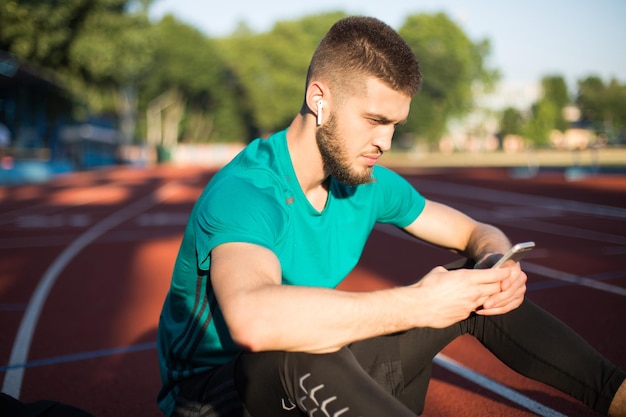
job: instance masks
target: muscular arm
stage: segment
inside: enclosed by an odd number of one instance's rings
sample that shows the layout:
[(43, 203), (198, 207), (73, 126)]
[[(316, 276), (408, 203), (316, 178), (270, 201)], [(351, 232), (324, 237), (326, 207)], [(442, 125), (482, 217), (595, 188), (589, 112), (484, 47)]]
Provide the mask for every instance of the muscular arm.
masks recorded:
[[(460, 212), (448, 206), (431, 201), (427, 201), (423, 211), (415, 221), (405, 228), (407, 232), (420, 239), (430, 243), (462, 254), (478, 262), (483, 260), (491, 254), (504, 254), (511, 246), (510, 241), (501, 230), (493, 226), (479, 222)], [(502, 314), (517, 308), (523, 300), (526, 288), (526, 275), (521, 269), (519, 263), (510, 261), (505, 264), (510, 271), (510, 278), (502, 282), (501, 291), (487, 299), (478, 313), (486, 315)]]
[(281, 285), (281, 271), (278, 259), (271, 251), (260, 246), (243, 243), (226, 243), (212, 250), (211, 269), (211, 281), (233, 340), (245, 348), (254, 351), (277, 350), (302, 351), (317, 353), (333, 351), (354, 341), (422, 326), (443, 327), (465, 318), (490, 296), (500, 290), (500, 282), (509, 276), (507, 270), (467, 270), (448, 272), (438, 266), (415, 285), (370, 292), (349, 292), (332, 289)]
[(478, 261), (486, 255), (496, 253), (505, 253), (511, 246), (509, 239), (496, 227), (483, 223), (478, 222), (466, 215), (446, 205), (427, 200), (423, 211), (415, 221), (405, 228), (407, 232), (420, 239), (435, 245), (451, 250)]

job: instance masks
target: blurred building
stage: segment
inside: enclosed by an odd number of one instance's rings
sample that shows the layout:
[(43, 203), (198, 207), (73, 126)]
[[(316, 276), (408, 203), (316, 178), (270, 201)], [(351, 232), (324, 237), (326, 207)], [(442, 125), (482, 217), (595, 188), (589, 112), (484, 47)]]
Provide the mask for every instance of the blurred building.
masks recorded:
[(69, 94), (44, 71), (36, 69), (18, 60), (8, 53), (0, 51), (0, 122), (10, 131), (10, 139), (7, 146), (16, 158), (30, 158), (53, 157), (64, 150), (59, 138), (59, 130), (61, 126), (70, 122), (72, 115), (72, 102)]
[(3, 153), (17, 160), (42, 161), (65, 161), (74, 169), (86, 169), (97, 166), (117, 164), (120, 144), (120, 134), (114, 120), (92, 117), (85, 121), (76, 122), (73, 117), (75, 103), (68, 91), (43, 69), (39, 69), (17, 59), (4, 51), (0, 51), (0, 123), (8, 133), (8, 139), (3, 142)]

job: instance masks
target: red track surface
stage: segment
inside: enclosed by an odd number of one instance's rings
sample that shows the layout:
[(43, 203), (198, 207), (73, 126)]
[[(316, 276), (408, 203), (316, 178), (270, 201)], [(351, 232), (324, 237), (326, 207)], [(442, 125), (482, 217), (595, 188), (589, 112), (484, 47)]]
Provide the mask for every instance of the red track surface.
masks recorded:
[[(0, 381), (18, 369), (24, 372), (18, 388), (21, 401), (52, 399), (78, 406), (98, 416), (159, 416), (154, 400), (160, 385), (155, 344), (160, 306), (165, 295), (187, 214), (212, 172), (201, 169), (163, 166), (145, 170), (119, 168), (69, 175), (47, 184), (0, 188)], [(512, 179), (505, 169), (422, 170), (404, 173), (428, 197), (449, 204), (505, 230), (514, 241), (534, 240), (538, 247), (524, 262), (529, 272), (528, 297), (570, 325), (617, 365), (626, 368), (626, 336), (623, 328), (626, 317), (626, 175), (593, 175), (568, 183), (561, 172), (545, 173), (526, 179)], [(435, 266), (457, 259), (452, 254), (407, 240), (387, 228), (377, 228), (358, 267), (341, 286), (345, 289), (363, 290), (407, 283)], [(529, 416), (535, 413), (440, 366), (436, 366), (428, 395), (425, 416)], [(567, 416), (594, 416), (584, 406), (541, 384), (530, 381), (509, 370), (470, 337), (462, 337), (446, 348), (443, 353), (461, 364)], [(41, 314), (34, 319), (33, 335), (24, 346), (25, 363), (10, 363), (22, 321), (34, 307), (33, 294), (41, 293), (44, 280), (51, 286), (41, 299)], [(603, 288), (590, 288), (598, 282)]]

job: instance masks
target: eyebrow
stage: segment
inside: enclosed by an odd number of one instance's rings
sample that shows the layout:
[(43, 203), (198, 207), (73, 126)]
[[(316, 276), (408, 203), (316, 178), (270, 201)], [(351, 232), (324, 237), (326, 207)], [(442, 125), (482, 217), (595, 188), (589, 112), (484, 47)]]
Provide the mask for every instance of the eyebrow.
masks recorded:
[(384, 124), (389, 124), (402, 125), (406, 123), (408, 119), (404, 119), (397, 122), (387, 118), (387, 117), (380, 114), (372, 113), (366, 113), (365, 116), (366, 118), (370, 118), (378, 121)]

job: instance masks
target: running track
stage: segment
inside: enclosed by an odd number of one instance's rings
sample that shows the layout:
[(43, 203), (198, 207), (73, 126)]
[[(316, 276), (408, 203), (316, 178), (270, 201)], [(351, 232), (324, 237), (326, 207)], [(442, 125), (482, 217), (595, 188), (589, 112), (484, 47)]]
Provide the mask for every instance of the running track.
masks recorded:
[[(26, 401), (52, 399), (78, 406), (98, 416), (159, 416), (154, 400), (160, 385), (155, 345), (158, 316), (187, 216), (211, 172), (199, 167), (160, 166), (148, 169), (118, 168), (67, 175), (47, 184), (0, 188), (0, 379), (2, 391)], [(529, 276), (527, 296), (574, 328), (612, 361), (626, 368), (626, 174), (595, 175), (568, 182), (561, 171), (544, 171), (532, 178), (512, 178), (508, 169), (416, 169), (403, 172), (427, 197), (450, 204), (480, 220), (490, 222), (504, 229), (514, 241), (534, 240), (539, 247), (522, 262)], [(507, 369), (470, 337), (463, 337), (450, 344), (437, 359), (424, 416), (594, 416), (582, 405), (545, 386), (526, 379)], [(432, 266), (456, 260), (455, 255), (411, 241), (389, 227), (378, 227), (366, 249), (361, 263), (341, 286), (349, 290), (367, 290), (406, 283), (426, 273)]]

